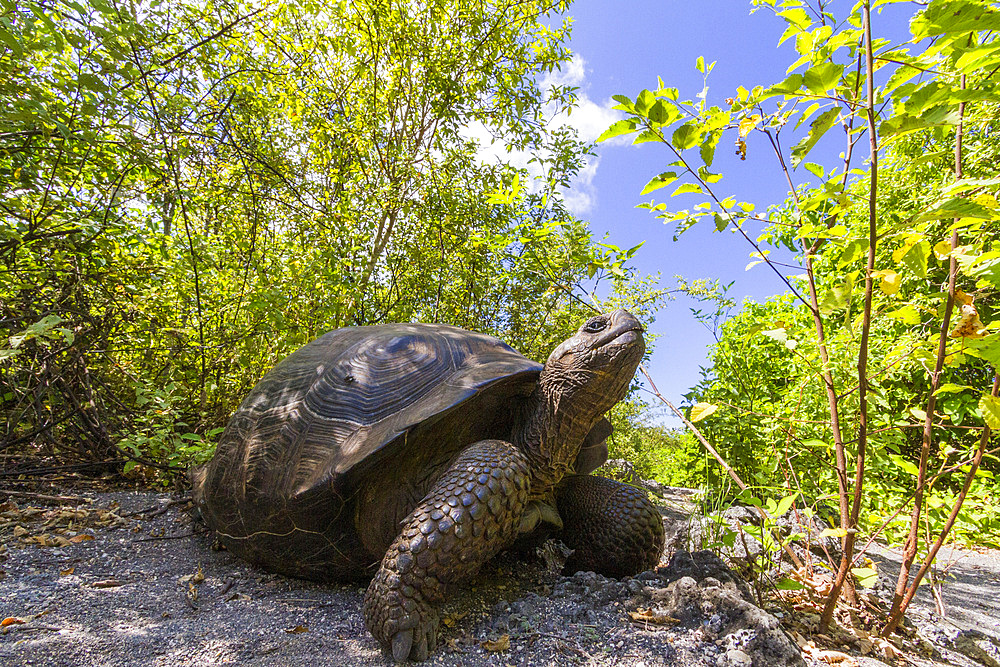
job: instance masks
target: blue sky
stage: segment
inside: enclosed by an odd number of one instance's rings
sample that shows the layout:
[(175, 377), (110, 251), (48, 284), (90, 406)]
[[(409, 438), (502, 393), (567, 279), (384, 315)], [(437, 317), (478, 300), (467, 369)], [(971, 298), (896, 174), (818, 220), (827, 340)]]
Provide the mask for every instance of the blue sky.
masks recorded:
[[(577, 58), (561, 75), (580, 88), (581, 104), (569, 119), (584, 139), (593, 139), (617, 118), (610, 95), (623, 94), (634, 98), (643, 88), (656, 89), (658, 75), (667, 86), (679, 88), (682, 99), (692, 99), (703, 87), (703, 78), (694, 65), (698, 56), (717, 63), (709, 78), (708, 103), (723, 106), (739, 85), (750, 88), (783, 80), (787, 66), (797, 59), (791, 41), (776, 47), (786, 24), (765, 9), (752, 14), (749, 0), (652, 1), (612, 3), (605, 0), (577, 0), (566, 13), (574, 18), (571, 46)], [(746, 272), (752, 249), (742, 238), (730, 232), (714, 233), (709, 226), (689, 230), (677, 242), (671, 241), (675, 230), (636, 205), (651, 198), (638, 196), (648, 179), (664, 170), (671, 158), (665, 147), (650, 143), (639, 146), (603, 144), (568, 199), (579, 216), (588, 221), (595, 236), (625, 248), (646, 241), (634, 259), (640, 273), (661, 273), (664, 286), (673, 286), (675, 273), (689, 280), (705, 278), (734, 283), (730, 295), (739, 301), (747, 297), (760, 301), (785, 290), (782, 282), (762, 264)], [(683, 295), (661, 310), (651, 331), (659, 335), (649, 369), (661, 392), (678, 405), (682, 394), (699, 381), (699, 367), (706, 364), (713, 336), (689, 311), (699, 304)], [(713, 170), (725, 174), (718, 191), (754, 203), (759, 211), (786, 198), (788, 187), (765, 138), (748, 136), (748, 160), (740, 161), (726, 143), (719, 148)], [(808, 159), (832, 166), (843, 147), (843, 134), (832, 131)], [(891, 24), (894, 33), (903, 34), (912, 8), (908, 6), (872, 20), (875, 33)], [(833, 3), (834, 11), (849, 12), (850, 3)], [(811, 175), (801, 169), (794, 174), (797, 184)], [(658, 420), (671, 426), (680, 424), (675, 418), (664, 416)], [(656, 193), (658, 202), (668, 199), (669, 187)], [(685, 209), (695, 203), (675, 201), (667, 205)]]

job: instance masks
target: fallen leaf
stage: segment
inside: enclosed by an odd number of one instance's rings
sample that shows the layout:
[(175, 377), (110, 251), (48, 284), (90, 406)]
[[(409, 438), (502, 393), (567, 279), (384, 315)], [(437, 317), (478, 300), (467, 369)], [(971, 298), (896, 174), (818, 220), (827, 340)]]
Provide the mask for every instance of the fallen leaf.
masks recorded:
[(455, 627), (456, 623), (468, 615), (470, 613), (467, 611), (465, 612), (457, 613), (449, 615), (443, 618), (442, 622), (446, 627), (450, 628)]
[(292, 634), (297, 634), (304, 633), (309, 631), (308, 627), (304, 625), (298, 625), (293, 628), (283, 630), (287, 633)]
[(239, 593), (235, 593), (228, 598), (227, 597), (227, 601), (249, 601), (251, 598), (247, 595)]
[(86, 541), (90, 541), (95, 539), (94, 536), (87, 534), (80, 534), (73, 537), (69, 538), (69, 542), (76, 544)]
[(204, 581), (205, 578), (201, 564), (199, 562), (198, 568), (191, 580), (192, 584), (199, 584)]
[(64, 570), (60, 570), (60, 576), (68, 576), (73, 574), (75, 570), (75, 566), (72, 566)]
[(487, 640), (482, 643), (482, 645), (487, 651), (496, 652), (500, 652), (509, 649), (510, 645), (510, 638), (508, 634), (503, 634), (495, 640)]
[(670, 616), (664, 612), (653, 609), (642, 608), (638, 608), (633, 612), (628, 612), (628, 614), (634, 621), (643, 622), (648, 622), (663, 625), (672, 625), (680, 622), (679, 619)]
[(22, 526), (19, 525), (14, 527), (13, 533), (14, 537), (21, 537), (27, 534), (28, 530)]
[(0, 623), (0, 627), (6, 627), (15, 624), (24, 624), (26, 620), (15, 617), (5, 617)]
[(117, 587), (123, 585), (120, 581), (113, 579), (108, 579), (104, 580), (96, 581), (90, 584), (90, 587), (97, 588), (108, 588)]
[(831, 665), (837, 665), (840, 667), (858, 667), (858, 663), (849, 655), (838, 651), (826, 650), (820, 650), (812, 653), (813, 658), (826, 662)]

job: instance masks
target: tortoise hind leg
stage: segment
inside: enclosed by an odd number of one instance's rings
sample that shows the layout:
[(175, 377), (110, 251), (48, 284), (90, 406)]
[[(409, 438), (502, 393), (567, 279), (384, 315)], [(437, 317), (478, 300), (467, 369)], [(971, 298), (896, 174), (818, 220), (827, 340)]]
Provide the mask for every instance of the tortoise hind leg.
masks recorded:
[(634, 487), (601, 477), (588, 475), (575, 475), (564, 478), (557, 491), (558, 511), (564, 522), (564, 529), (558, 536), (573, 552), (564, 566), (564, 573), (569, 574), (579, 571), (593, 571), (611, 577), (629, 576), (655, 567), (661, 557), (664, 544), (664, 529), (660, 512), (647, 498), (645, 492)]
[(498, 440), (483, 440), (467, 447), (402, 523), (402, 530), (388, 550), (365, 595), (363, 613), (367, 627), (383, 646), (390, 647), (395, 661), (401, 662), (409, 658), (424, 660), (435, 647), (438, 619), (434, 604), (443, 598), (446, 584), (473, 575), (485, 561), (512, 543), (517, 535), (529, 488), (528, 461), (512, 444)]

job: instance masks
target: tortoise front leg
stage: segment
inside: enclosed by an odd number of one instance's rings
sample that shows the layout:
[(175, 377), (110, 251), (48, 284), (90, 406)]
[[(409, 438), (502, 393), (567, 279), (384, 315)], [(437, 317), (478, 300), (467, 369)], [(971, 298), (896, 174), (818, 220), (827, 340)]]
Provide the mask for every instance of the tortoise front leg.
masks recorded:
[(529, 464), (524, 455), (511, 444), (500, 440), (483, 440), (467, 447), (402, 523), (402, 530), (387, 552), (365, 595), (363, 613), (367, 627), (381, 644), (390, 647), (395, 661), (401, 662), (409, 658), (424, 660), (435, 647), (438, 619), (433, 603), (443, 599), (446, 584), (474, 575), (482, 564), (515, 540), (527, 499), (529, 483)]
[(662, 554), (665, 536), (661, 514), (640, 489), (602, 477), (587, 475), (574, 475), (564, 478), (557, 490), (557, 507), (564, 524), (563, 531), (557, 535), (573, 552), (564, 565), (564, 573), (569, 574), (579, 571), (592, 571), (611, 577), (630, 576), (655, 567)]

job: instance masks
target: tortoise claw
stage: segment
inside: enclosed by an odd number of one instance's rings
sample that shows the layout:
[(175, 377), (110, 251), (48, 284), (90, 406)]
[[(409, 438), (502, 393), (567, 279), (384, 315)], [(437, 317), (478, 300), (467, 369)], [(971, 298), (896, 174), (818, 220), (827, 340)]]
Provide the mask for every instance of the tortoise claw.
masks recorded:
[[(411, 658), (416, 661), (422, 661), (427, 659), (436, 647), (436, 631), (432, 628), (427, 628), (424, 632), (418, 627), (413, 629), (401, 630), (394, 635), (391, 642), (391, 649), (394, 661), (401, 664)], [(417, 638), (415, 643), (415, 634)]]
[(408, 659), (413, 641), (414, 629), (408, 629), (397, 632), (393, 637), (391, 644), (392, 652), (395, 662), (400, 663), (404, 662)]

